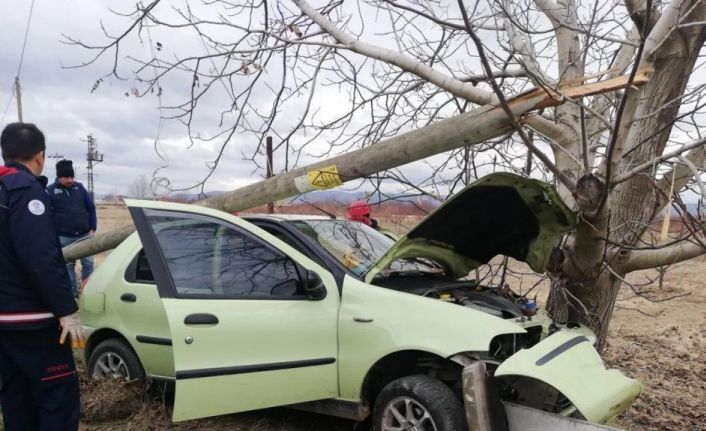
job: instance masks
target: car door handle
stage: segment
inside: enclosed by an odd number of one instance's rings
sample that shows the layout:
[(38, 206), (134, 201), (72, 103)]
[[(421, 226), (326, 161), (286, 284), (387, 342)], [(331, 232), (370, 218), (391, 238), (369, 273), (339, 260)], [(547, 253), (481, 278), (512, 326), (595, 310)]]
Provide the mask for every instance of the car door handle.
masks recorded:
[(204, 313), (197, 313), (186, 316), (184, 320), (184, 324), (189, 325), (214, 325), (219, 323), (218, 319), (215, 315)]
[(134, 303), (137, 299), (136, 295), (131, 293), (125, 293), (121, 295), (120, 300), (124, 302)]

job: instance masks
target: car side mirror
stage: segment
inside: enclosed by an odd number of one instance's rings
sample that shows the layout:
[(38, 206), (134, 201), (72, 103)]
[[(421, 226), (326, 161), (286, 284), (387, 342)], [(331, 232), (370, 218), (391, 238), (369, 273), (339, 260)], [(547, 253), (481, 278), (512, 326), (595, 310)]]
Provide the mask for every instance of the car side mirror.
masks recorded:
[(326, 289), (322, 280), (319, 275), (312, 271), (307, 270), (305, 276), (306, 274), (305, 283), (305, 291), (308, 298), (312, 300), (320, 300), (326, 297)]

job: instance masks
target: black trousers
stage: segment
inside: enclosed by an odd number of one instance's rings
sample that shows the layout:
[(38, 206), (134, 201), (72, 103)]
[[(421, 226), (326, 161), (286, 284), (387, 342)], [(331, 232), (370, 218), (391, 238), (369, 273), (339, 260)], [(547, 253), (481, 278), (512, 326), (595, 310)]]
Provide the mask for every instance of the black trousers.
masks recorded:
[(5, 431), (78, 431), (80, 409), (79, 388), (78, 379), (69, 339), (63, 345), (59, 344), (59, 327), (45, 329), (0, 331), (0, 374), (2, 378), (2, 388), (0, 392), (2, 399), (2, 411)]

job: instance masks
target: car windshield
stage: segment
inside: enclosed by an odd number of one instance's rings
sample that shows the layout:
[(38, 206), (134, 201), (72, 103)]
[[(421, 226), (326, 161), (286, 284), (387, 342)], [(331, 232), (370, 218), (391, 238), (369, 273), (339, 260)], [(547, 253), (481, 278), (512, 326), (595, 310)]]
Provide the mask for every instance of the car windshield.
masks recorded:
[[(345, 220), (297, 220), (290, 223), (313, 240), (351, 271), (358, 276), (362, 275), (384, 255), (395, 243), (391, 238), (362, 223)], [(419, 271), (428, 272), (433, 271), (432, 266), (413, 260), (400, 260), (392, 264), (390, 269), (396, 271)]]

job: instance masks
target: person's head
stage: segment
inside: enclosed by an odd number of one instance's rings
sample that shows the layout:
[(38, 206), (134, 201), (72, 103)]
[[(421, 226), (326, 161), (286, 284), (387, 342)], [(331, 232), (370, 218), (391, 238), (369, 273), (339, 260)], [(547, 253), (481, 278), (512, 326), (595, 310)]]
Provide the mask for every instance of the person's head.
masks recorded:
[(15, 162), (24, 164), (34, 175), (40, 175), (44, 167), (45, 153), (46, 148), (44, 135), (33, 123), (10, 123), (4, 128), (0, 137), (0, 145), (4, 162), (7, 164)]
[(74, 184), (75, 180), (75, 176), (73, 166), (71, 160), (61, 160), (56, 163), (56, 174), (58, 181), (62, 186), (66, 187), (70, 187)]
[(368, 225), (372, 225), (371, 214), (371, 210), (369, 204), (365, 201), (359, 200), (351, 203), (348, 208), (348, 219), (352, 221), (356, 221), (364, 223)]

